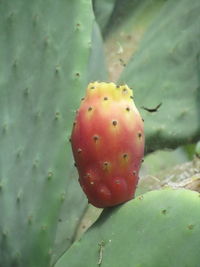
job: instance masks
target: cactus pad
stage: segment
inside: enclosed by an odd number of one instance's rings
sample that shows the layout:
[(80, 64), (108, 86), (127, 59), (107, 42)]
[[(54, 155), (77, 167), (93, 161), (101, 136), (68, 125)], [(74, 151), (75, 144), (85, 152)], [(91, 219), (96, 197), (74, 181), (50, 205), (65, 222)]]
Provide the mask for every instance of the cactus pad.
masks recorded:
[[(183, 189), (176, 190), (167, 189), (149, 192), (123, 205), (112, 210), (108, 209), (104, 211), (100, 218), (96, 223), (83, 237), (80, 241), (75, 243), (68, 252), (60, 260), (55, 267), (63, 267), (67, 264), (71, 267), (79, 267), (78, 261), (81, 257), (83, 267), (90, 266), (97, 266), (101, 264), (102, 267), (107, 267), (111, 266), (120, 267), (124, 266), (131, 267), (135, 266), (146, 267), (151, 267), (160, 266), (165, 267), (190, 266), (194, 267), (199, 266), (200, 256), (200, 224), (199, 220), (200, 208), (200, 200), (199, 193)], [(80, 258), (75, 257), (78, 253)]]

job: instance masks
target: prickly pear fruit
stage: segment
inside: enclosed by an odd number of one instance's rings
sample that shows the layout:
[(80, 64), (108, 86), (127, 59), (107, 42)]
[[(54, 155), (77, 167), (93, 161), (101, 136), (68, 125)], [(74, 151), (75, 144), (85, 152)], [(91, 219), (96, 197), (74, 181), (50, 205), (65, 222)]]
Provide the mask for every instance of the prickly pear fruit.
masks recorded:
[(117, 86), (113, 83), (95, 82), (88, 85), (86, 96), (82, 101), (74, 122), (71, 138), (72, 149), (75, 161), (79, 174), (79, 181), (81, 186), (87, 197), (89, 202), (95, 206), (101, 208), (112, 206), (125, 202), (133, 198), (138, 180), (138, 174), (144, 152), (144, 138), (143, 121), (133, 101), (132, 91), (127, 85)]

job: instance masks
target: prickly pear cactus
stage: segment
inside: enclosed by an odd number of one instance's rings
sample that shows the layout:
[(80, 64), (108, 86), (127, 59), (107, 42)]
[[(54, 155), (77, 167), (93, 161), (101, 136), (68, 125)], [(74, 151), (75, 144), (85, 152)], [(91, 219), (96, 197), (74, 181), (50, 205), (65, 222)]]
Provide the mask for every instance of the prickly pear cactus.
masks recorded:
[(149, 192), (114, 209), (110, 213), (110, 209), (105, 210), (97, 222), (84, 236), (80, 241), (75, 243), (70, 249), (57, 263), (55, 267), (63, 267), (67, 265), (74, 267), (80, 266), (76, 255), (81, 256), (81, 266), (85, 267), (90, 266), (97, 266), (108, 267), (112, 266), (119, 267), (125, 266), (130, 267), (136, 266), (147, 267), (164, 266), (162, 267), (193, 266), (199, 266), (200, 254), (200, 224), (199, 220), (200, 206), (200, 200), (199, 193), (183, 189), (176, 190), (168, 189)]
[[(185, 190), (171, 190), (148, 193), (116, 208), (106, 209), (98, 222), (88, 231), (80, 242), (75, 243), (71, 249), (63, 255), (77, 237), (87, 202), (76, 180), (78, 175), (73, 163), (69, 139), (76, 110), (84, 93), (84, 89), (89, 82), (98, 80), (107, 81), (106, 74), (101, 33), (93, 15), (94, 9), (107, 42), (112, 30), (121, 27), (114, 42), (116, 54), (111, 43), (107, 53), (116, 58), (121, 67), (125, 69), (119, 80), (119, 84), (126, 83), (133, 87), (135, 101), (138, 107), (142, 107), (145, 120), (148, 152), (162, 147), (172, 147), (199, 140), (199, 104), (200, 100), (199, 71), (199, 40), (200, 8), (199, 0), (195, 0), (191, 3), (186, 0), (179, 1), (97, 0), (50, 0), (46, 1), (34, 0), (18, 0), (12, 1), (0, 0), (0, 145), (1, 149), (0, 164), (0, 267), (9, 267), (90, 266), (133, 266), (155, 267), (199, 266), (200, 259), (199, 194)], [(119, 36), (128, 44), (124, 46)], [(120, 172), (123, 168), (116, 166), (116, 170)], [(119, 23), (113, 26), (116, 17)], [(130, 115), (128, 110), (124, 110), (126, 115)], [(124, 50), (128, 56), (123, 58)], [(137, 171), (139, 166), (132, 166)], [(126, 8), (121, 9), (123, 2)]]
[(101, 208), (115, 205), (129, 200), (133, 198), (138, 180), (138, 173), (144, 153), (144, 140), (143, 121), (133, 101), (133, 95), (131, 90), (127, 85), (117, 86), (113, 83), (95, 82), (88, 85), (86, 96), (82, 101), (81, 105), (77, 113), (74, 124), (71, 139), (73, 152), (76, 164), (79, 174), (79, 181), (82, 188), (86, 194), (90, 203)]
[(91, 55), (91, 39), (93, 28), (93, 22), (92, 7), (90, 1), (79, 0), (37, 1), (16, 0), (11, 2), (4, 0), (0, 2), (0, 60), (1, 64), (0, 79), (0, 145), (1, 149), (0, 166), (0, 245), (0, 266), (41, 267), (49, 266), (53, 258), (55, 259), (70, 246), (79, 220), (87, 204), (83, 195), (77, 184), (70, 147), (68, 140), (74, 115), (74, 107), (81, 97), (81, 91), (88, 82), (88, 68)]

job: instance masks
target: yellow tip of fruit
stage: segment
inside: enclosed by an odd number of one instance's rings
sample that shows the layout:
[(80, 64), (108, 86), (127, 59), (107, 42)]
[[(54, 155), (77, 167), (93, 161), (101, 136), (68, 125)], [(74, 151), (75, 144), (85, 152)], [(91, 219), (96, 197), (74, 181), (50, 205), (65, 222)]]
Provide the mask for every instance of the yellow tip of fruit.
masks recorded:
[(101, 98), (105, 100), (109, 100), (110, 97), (112, 100), (119, 101), (123, 99), (130, 100), (133, 98), (133, 93), (131, 89), (126, 84), (122, 85), (117, 85), (113, 83), (99, 82), (96, 81), (96, 82), (89, 83), (88, 87), (87, 88), (87, 92), (86, 97), (89, 98), (93, 98), (93, 95), (96, 99), (96, 97)]

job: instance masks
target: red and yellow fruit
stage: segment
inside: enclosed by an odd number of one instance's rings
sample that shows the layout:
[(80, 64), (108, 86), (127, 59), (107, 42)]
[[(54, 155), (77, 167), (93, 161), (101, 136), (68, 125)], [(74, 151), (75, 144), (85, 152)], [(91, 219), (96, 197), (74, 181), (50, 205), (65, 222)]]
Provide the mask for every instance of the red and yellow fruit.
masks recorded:
[(79, 174), (79, 182), (88, 199), (89, 203), (101, 208), (112, 206), (125, 202), (133, 198), (138, 181), (138, 174), (144, 153), (144, 138), (143, 121), (133, 101), (132, 90), (126, 85), (117, 86), (113, 83), (95, 82), (89, 84), (87, 89), (86, 96), (82, 101), (74, 123), (71, 138), (71, 143), (75, 161)]

